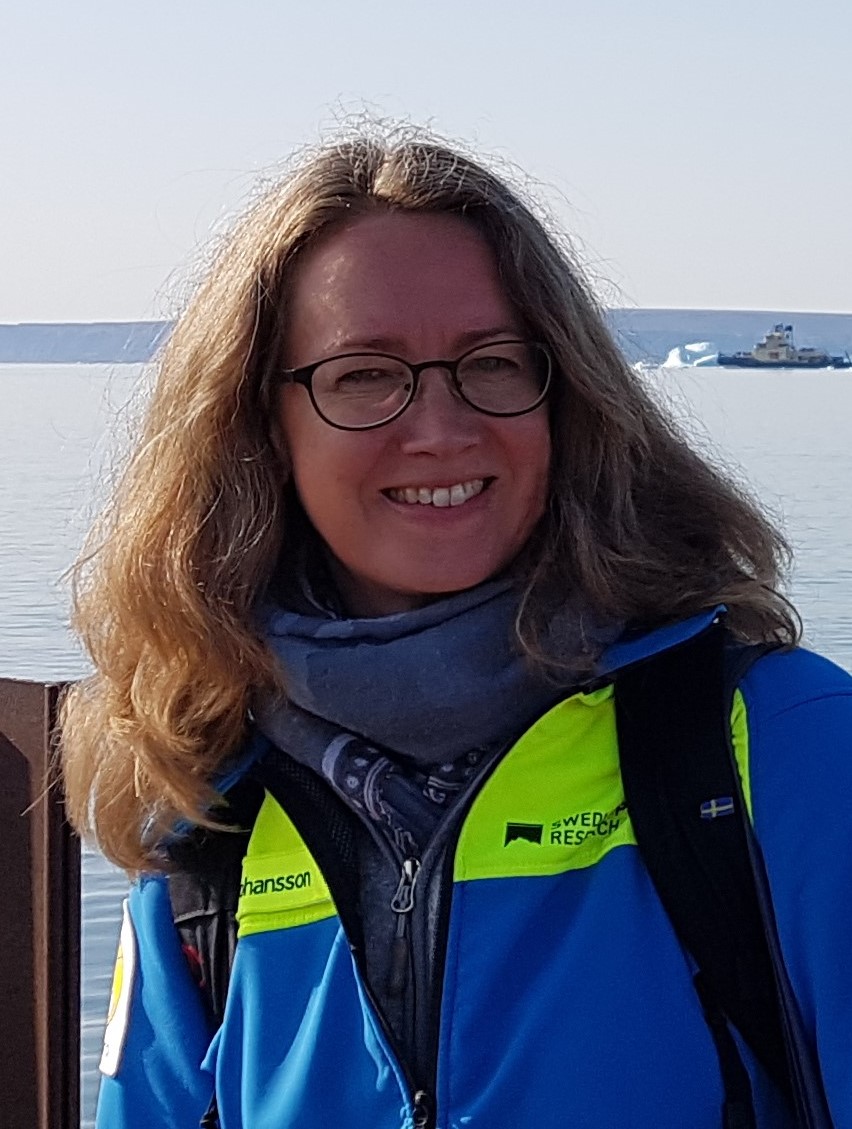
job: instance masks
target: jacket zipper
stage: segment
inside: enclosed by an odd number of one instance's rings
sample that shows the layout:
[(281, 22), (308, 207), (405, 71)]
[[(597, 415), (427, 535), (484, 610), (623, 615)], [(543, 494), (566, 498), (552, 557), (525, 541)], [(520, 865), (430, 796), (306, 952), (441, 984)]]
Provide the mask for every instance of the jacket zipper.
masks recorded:
[[(436, 1114), (437, 1065), (441, 1010), (451, 907), (455, 848), (466, 818), (476, 797), (517, 738), (512, 738), (489, 762), (483, 772), (469, 783), (469, 791), (459, 799), (459, 806), (440, 833), (428, 845), (423, 857), (435, 856), (444, 851), (439, 882), (438, 923), (435, 931), (434, 972), (430, 982), (431, 991), (426, 1001), (413, 1000), (415, 1033), (418, 1004), (427, 1007), (428, 1043), (424, 1085), (416, 1083), (410, 1066), (381, 1008), (368, 978), (364, 956), (353, 942), (343, 914), (341, 920), (353, 956), (359, 969), (363, 988), (404, 1076), (412, 1105), (412, 1124), (415, 1129), (434, 1129)], [(423, 863), (414, 857), (404, 858), (372, 823), (362, 819), (361, 824), (370, 834), (382, 853), (391, 857), (400, 870), (400, 876), (390, 908), (397, 916), (392, 964), (392, 976), (398, 975), (397, 968), (401, 965), (403, 990), (407, 974), (413, 976), (415, 992), (418, 985), (418, 972), (415, 961), (412, 919), (415, 908), (415, 889)], [(312, 828), (302, 827), (294, 818), (294, 823), (310, 849)], [(285, 798), (279, 794), (275, 797), (292, 820), (293, 815)], [(340, 906), (330, 882), (330, 890), (340, 913)], [(350, 817), (357, 821), (359, 817), (350, 811)]]
[[(420, 860), (412, 857), (404, 860), (402, 864), (400, 880), (391, 904), (391, 909), (397, 918), (392, 949), (388, 989), (390, 996), (399, 996), (404, 992), (410, 972), (411, 958), (411, 933), (410, 926), (411, 914), (414, 907), (414, 892), (420, 868)], [(413, 1005), (416, 1011), (416, 997)]]
[[(397, 918), (394, 934), (388, 989), (400, 994), (405, 990), (408, 976), (414, 974), (412, 950), (411, 919), (415, 906), (415, 890), (421, 867), (421, 860), (412, 856), (403, 859), (387, 839), (366, 823), (367, 828), (382, 852), (392, 857), (399, 870), (399, 879), (389, 907)], [(412, 1106), (412, 1129), (432, 1129), (434, 1122), (434, 1104), (430, 1093), (416, 1083), (411, 1067), (384, 1014), (369, 979), (363, 955), (352, 941), (344, 919), (341, 915), (341, 923), (350, 942), (349, 946), (360, 973), (363, 988), (405, 1079)], [(412, 987), (415, 992), (412, 1003), (414, 1024), (416, 1024), (416, 978)]]
[[(443, 850), (443, 857), (440, 862), (439, 895), (437, 902), (437, 920), (430, 996), (424, 1005), (430, 1010), (427, 1019), (428, 1027), (427, 1067), (424, 1072), (429, 1089), (413, 1090), (413, 1129), (434, 1129), (436, 1115), (437, 1065), (439, 1048), (441, 1012), (451, 909), (455, 852), (461, 832), (468, 814), (476, 798), (515, 741), (514, 739), (506, 743), (469, 785), (468, 791), (460, 797), (458, 807), (443, 828), (427, 847), (423, 857), (436, 856)], [(414, 950), (413, 938), (410, 942), (412, 954)], [(412, 888), (412, 911), (414, 905)]]
[[(397, 916), (391, 959), (390, 981), (388, 987), (390, 994), (400, 996), (405, 990), (408, 978), (412, 973), (412, 962), (411, 916), (415, 903), (415, 889), (421, 865), (420, 860), (414, 857), (408, 857), (402, 863), (399, 883), (391, 903), (391, 909)], [(412, 1116), (414, 1129), (430, 1129), (432, 1122), (432, 1099), (425, 1090), (412, 1088)], [(413, 1022), (416, 1027), (417, 999), (416, 982), (412, 985), (413, 997), (412, 1002)]]
[[(424, 1090), (415, 1083), (411, 1067), (380, 1006), (367, 973), (365, 953), (354, 939), (362, 935), (352, 918), (350, 900), (346, 897), (338, 897), (335, 882), (323, 871), (354, 961), (360, 975), (362, 987), (400, 1069), (412, 1104), (414, 1126), (418, 1129), (431, 1129), (431, 1101)], [(382, 855), (400, 869), (400, 878), (391, 905), (391, 909), (401, 896), (403, 905), (409, 906), (405, 913), (400, 915), (403, 945), (407, 943), (410, 952), (410, 919), (414, 904), (414, 887), (420, 868), (420, 860), (403, 858), (390, 841), (369, 821), (360, 819), (350, 808), (346, 817), (367, 831)], [(312, 854), (321, 854), (315, 841), (316, 827), (309, 821), (304, 821), (293, 807), (279, 781), (270, 779), (269, 775), (257, 773), (258, 782), (270, 792), (291, 820)], [(334, 795), (329, 785), (323, 784), (330, 794)], [(335, 801), (343, 807), (343, 802), (335, 796)]]

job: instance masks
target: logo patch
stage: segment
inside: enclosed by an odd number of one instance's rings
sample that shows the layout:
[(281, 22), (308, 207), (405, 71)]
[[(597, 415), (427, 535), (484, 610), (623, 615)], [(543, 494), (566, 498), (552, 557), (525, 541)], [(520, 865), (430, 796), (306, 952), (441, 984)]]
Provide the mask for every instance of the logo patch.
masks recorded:
[(627, 818), (626, 802), (622, 802), (610, 811), (594, 810), (576, 812), (552, 822), (549, 835), (549, 843), (574, 848), (591, 839), (606, 840), (618, 832)]
[(271, 876), (253, 879), (247, 876), (243, 877), (240, 888), (240, 898), (272, 893), (284, 893), (289, 891), (310, 889), (312, 882), (312, 877), (309, 869), (301, 872), (292, 873), (278, 873)]
[(522, 840), (541, 846), (544, 828), (542, 824), (507, 822), (505, 829), (504, 846), (508, 846), (511, 842)]
[(106, 1076), (115, 1077), (120, 1067), (129, 1026), (130, 1010), (137, 968), (137, 948), (134, 928), (129, 912), (128, 902), (126, 898), (123, 903), (123, 918), (113, 977), (103, 1048), (99, 1069)]

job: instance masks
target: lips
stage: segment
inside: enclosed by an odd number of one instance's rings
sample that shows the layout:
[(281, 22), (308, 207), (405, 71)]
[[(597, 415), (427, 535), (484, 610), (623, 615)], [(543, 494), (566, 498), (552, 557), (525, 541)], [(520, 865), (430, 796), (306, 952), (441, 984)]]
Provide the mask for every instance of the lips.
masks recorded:
[(480, 494), (493, 479), (484, 479), (478, 478), (455, 483), (450, 485), (433, 487), (421, 485), (387, 489), (384, 493), (393, 501), (409, 505), (430, 505), (438, 508), (459, 507)]

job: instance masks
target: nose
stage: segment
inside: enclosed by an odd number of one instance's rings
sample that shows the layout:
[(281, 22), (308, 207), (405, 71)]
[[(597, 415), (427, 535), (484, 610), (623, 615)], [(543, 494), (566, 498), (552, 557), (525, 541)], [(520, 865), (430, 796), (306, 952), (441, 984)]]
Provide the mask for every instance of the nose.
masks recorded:
[(402, 432), (401, 445), (404, 452), (429, 451), (440, 454), (450, 450), (457, 451), (476, 444), (480, 438), (482, 417), (459, 397), (454, 388), (450, 372), (442, 366), (436, 365), (421, 372), (416, 396), (397, 423)]

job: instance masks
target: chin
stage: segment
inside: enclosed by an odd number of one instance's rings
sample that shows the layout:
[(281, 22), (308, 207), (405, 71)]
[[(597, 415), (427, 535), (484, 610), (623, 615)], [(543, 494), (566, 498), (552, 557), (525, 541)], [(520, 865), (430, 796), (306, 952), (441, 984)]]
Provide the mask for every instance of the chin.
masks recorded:
[(392, 562), (386, 561), (383, 570), (358, 571), (339, 564), (336, 577), (340, 594), (351, 614), (366, 616), (386, 615), (416, 608), (428, 603), (472, 589), (501, 574), (507, 566), (502, 560), (494, 566), (481, 562), (453, 562), (453, 567), (427, 566), (426, 562), (416, 562), (421, 566), (402, 568), (392, 568)]
[(410, 563), (411, 567), (404, 569), (385, 568), (380, 571), (385, 575), (374, 575), (373, 583), (409, 595), (432, 599), (441, 595), (450, 595), (474, 588), (502, 574), (514, 557), (501, 554), (499, 558), (477, 559), (470, 554), (467, 559), (449, 561), (445, 563), (425, 560)]
[(420, 602), (430, 602), (442, 597), (451, 596), (474, 588), (497, 576), (501, 570), (472, 573), (442, 577), (433, 575), (417, 583), (406, 584), (404, 588), (396, 588), (401, 594)]

